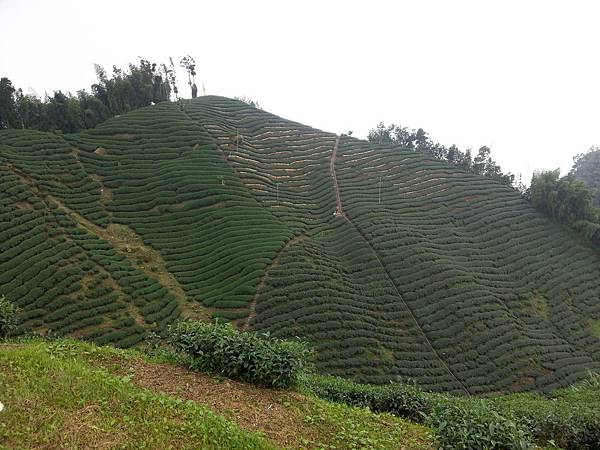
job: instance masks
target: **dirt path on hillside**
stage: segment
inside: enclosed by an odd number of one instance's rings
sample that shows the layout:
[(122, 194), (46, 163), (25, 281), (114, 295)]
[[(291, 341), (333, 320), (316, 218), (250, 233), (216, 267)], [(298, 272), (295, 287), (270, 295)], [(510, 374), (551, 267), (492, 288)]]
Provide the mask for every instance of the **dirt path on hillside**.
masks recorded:
[(55, 197), (47, 195), (48, 199), (55, 203), (68, 214), (70, 218), (87, 231), (111, 243), (113, 247), (128, 258), (132, 265), (145, 273), (150, 278), (155, 279), (177, 298), (184, 314), (191, 318), (203, 320), (210, 320), (210, 313), (198, 304), (192, 303), (187, 297), (184, 290), (175, 277), (167, 268), (162, 255), (157, 251), (143, 242), (142, 238), (129, 227), (118, 224), (109, 224), (105, 229), (86, 219), (78, 213), (65, 205)]
[(335, 142), (330, 160), (330, 173), (332, 177), (336, 198), (336, 204), (335, 215), (339, 217), (346, 217), (343, 211), (340, 192), (339, 185), (337, 179), (335, 167), (335, 163), (337, 158), (337, 152), (340, 140), (340, 136), (336, 136), (336, 140)]
[(249, 308), (249, 315), (243, 327), (243, 330), (249, 330), (251, 320), (256, 316), (256, 306), (258, 298), (259, 292), (265, 287), (268, 276), (271, 270), (279, 265), (279, 260), (282, 253), (293, 244), (300, 242), (306, 239), (306, 235), (300, 235), (293, 238), (286, 242), (284, 246), (278, 252), (270, 265), (266, 268), (264, 273), (258, 285), (252, 301)]

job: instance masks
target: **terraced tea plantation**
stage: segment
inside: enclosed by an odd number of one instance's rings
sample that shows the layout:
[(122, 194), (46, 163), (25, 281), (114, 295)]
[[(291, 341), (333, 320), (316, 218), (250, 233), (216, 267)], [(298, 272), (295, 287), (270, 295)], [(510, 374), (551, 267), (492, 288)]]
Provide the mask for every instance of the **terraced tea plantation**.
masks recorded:
[(266, 331), (278, 337), (308, 339), (316, 346), (318, 370), (374, 383), (412, 379), (428, 389), (473, 394), (515, 390), (548, 390), (575, 382), (600, 365), (600, 255), (567, 229), (546, 220), (508, 187), (407, 150), (377, 146), (345, 136), (338, 136), (278, 117), (235, 100), (208, 96), (179, 104), (167, 103), (136, 110), (80, 134), (65, 135), (19, 130), (0, 131), (0, 293), (23, 308), (24, 327), (44, 333), (68, 334), (118, 346), (135, 346), (150, 330), (159, 330), (180, 317), (229, 320), (243, 328)]

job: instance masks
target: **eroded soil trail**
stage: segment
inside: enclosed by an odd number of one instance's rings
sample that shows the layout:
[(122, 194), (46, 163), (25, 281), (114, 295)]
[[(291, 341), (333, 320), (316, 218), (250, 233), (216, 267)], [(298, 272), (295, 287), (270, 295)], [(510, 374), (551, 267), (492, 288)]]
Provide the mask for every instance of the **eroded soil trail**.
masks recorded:
[(335, 215), (339, 217), (346, 217), (343, 211), (340, 192), (339, 185), (337, 179), (335, 168), (335, 162), (336, 162), (338, 146), (339, 146), (340, 136), (336, 136), (336, 139), (332, 153), (330, 161), (330, 171), (333, 181), (334, 188), (336, 197), (336, 204)]
[[(319, 416), (321, 408), (316, 400), (292, 390), (271, 389), (189, 370), (185, 367), (168, 363), (149, 362), (140, 357), (114, 356), (100, 356), (91, 354), (85, 358), (92, 365), (106, 370), (110, 373), (127, 377), (136, 385), (154, 392), (161, 392), (186, 401), (193, 401), (236, 423), (243, 429), (261, 432), (279, 448), (299, 449), (318, 448), (351, 448), (347, 446), (329, 446), (335, 439), (334, 434), (342, 435), (347, 432), (343, 429), (332, 429), (329, 422), (319, 423)], [(427, 434), (423, 429), (410, 427), (405, 434), (406, 445), (399, 448), (414, 449), (431, 449)], [(391, 433), (398, 429), (398, 421), (385, 415), (380, 415), (376, 426)]]
[(285, 244), (279, 251), (271, 263), (266, 269), (258, 285), (252, 301), (249, 307), (249, 315), (243, 327), (243, 330), (249, 330), (251, 320), (256, 316), (256, 306), (259, 294), (264, 287), (265, 287), (268, 276), (271, 270), (279, 265), (279, 261), (280, 257), (284, 251), (292, 245), (296, 243), (300, 242), (306, 239), (306, 235), (298, 235), (286, 242)]

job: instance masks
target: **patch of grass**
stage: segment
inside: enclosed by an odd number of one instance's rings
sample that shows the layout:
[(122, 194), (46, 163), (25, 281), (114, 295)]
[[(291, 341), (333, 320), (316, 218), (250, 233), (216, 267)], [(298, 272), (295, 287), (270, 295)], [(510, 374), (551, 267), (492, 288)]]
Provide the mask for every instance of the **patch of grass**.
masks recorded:
[(525, 303), (525, 311), (531, 313), (529, 314), (535, 315), (544, 319), (549, 320), (550, 316), (550, 309), (547, 302), (546, 298), (540, 295), (532, 295)]
[(303, 415), (305, 423), (310, 425), (313, 433), (304, 439), (302, 443), (310, 448), (329, 449), (399, 449), (430, 449), (435, 448), (433, 444), (434, 436), (430, 429), (401, 419), (390, 414), (375, 414), (366, 409), (337, 404), (316, 398), (307, 397), (305, 402), (291, 404), (292, 408)]
[(49, 344), (45, 342), (31, 342), (27, 344), (0, 348), (0, 398), (6, 408), (0, 415), (0, 444), (9, 448), (81, 448), (85, 447), (116, 448), (178, 448), (251, 449), (274, 448), (261, 435), (241, 430), (235, 425), (194, 402), (186, 402), (176, 398), (142, 389), (134, 385), (128, 376), (114, 376), (104, 370), (90, 366), (77, 355), (80, 350), (105, 356), (105, 351), (88, 345), (82, 346)]
[(590, 327), (591, 331), (595, 336), (600, 337), (600, 319), (596, 319), (598, 320), (590, 320)]
[(150, 352), (103, 347), (86, 342), (69, 339), (46, 341), (25, 339), (0, 345), (0, 399), (7, 407), (0, 415), (0, 448), (71, 448), (90, 447), (113, 448), (228, 448), (379, 449), (435, 449), (433, 433), (426, 427), (389, 414), (378, 414), (365, 409), (334, 403), (290, 390), (276, 390), (238, 382), (222, 377), (187, 370), (188, 361), (180, 356), (160, 349)]

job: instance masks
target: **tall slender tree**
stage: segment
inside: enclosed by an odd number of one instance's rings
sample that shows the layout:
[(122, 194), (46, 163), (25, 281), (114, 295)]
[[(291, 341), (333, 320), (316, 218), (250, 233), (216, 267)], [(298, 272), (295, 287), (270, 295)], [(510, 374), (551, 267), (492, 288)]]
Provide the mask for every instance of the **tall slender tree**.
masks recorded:
[(15, 126), (15, 122), (17, 117), (16, 113), (15, 96), (16, 89), (14, 87), (10, 79), (4, 77), (0, 79), (0, 128), (10, 128)]
[(191, 89), (192, 98), (197, 98), (197, 87), (195, 81), (195, 77), (196, 73), (195, 70), (196, 64), (194, 59), (190, 55), (186, 55), (186, 56), (182, 58), (180, 62), (180, 66), (186, 70), (188, 75), (188, 84)]

